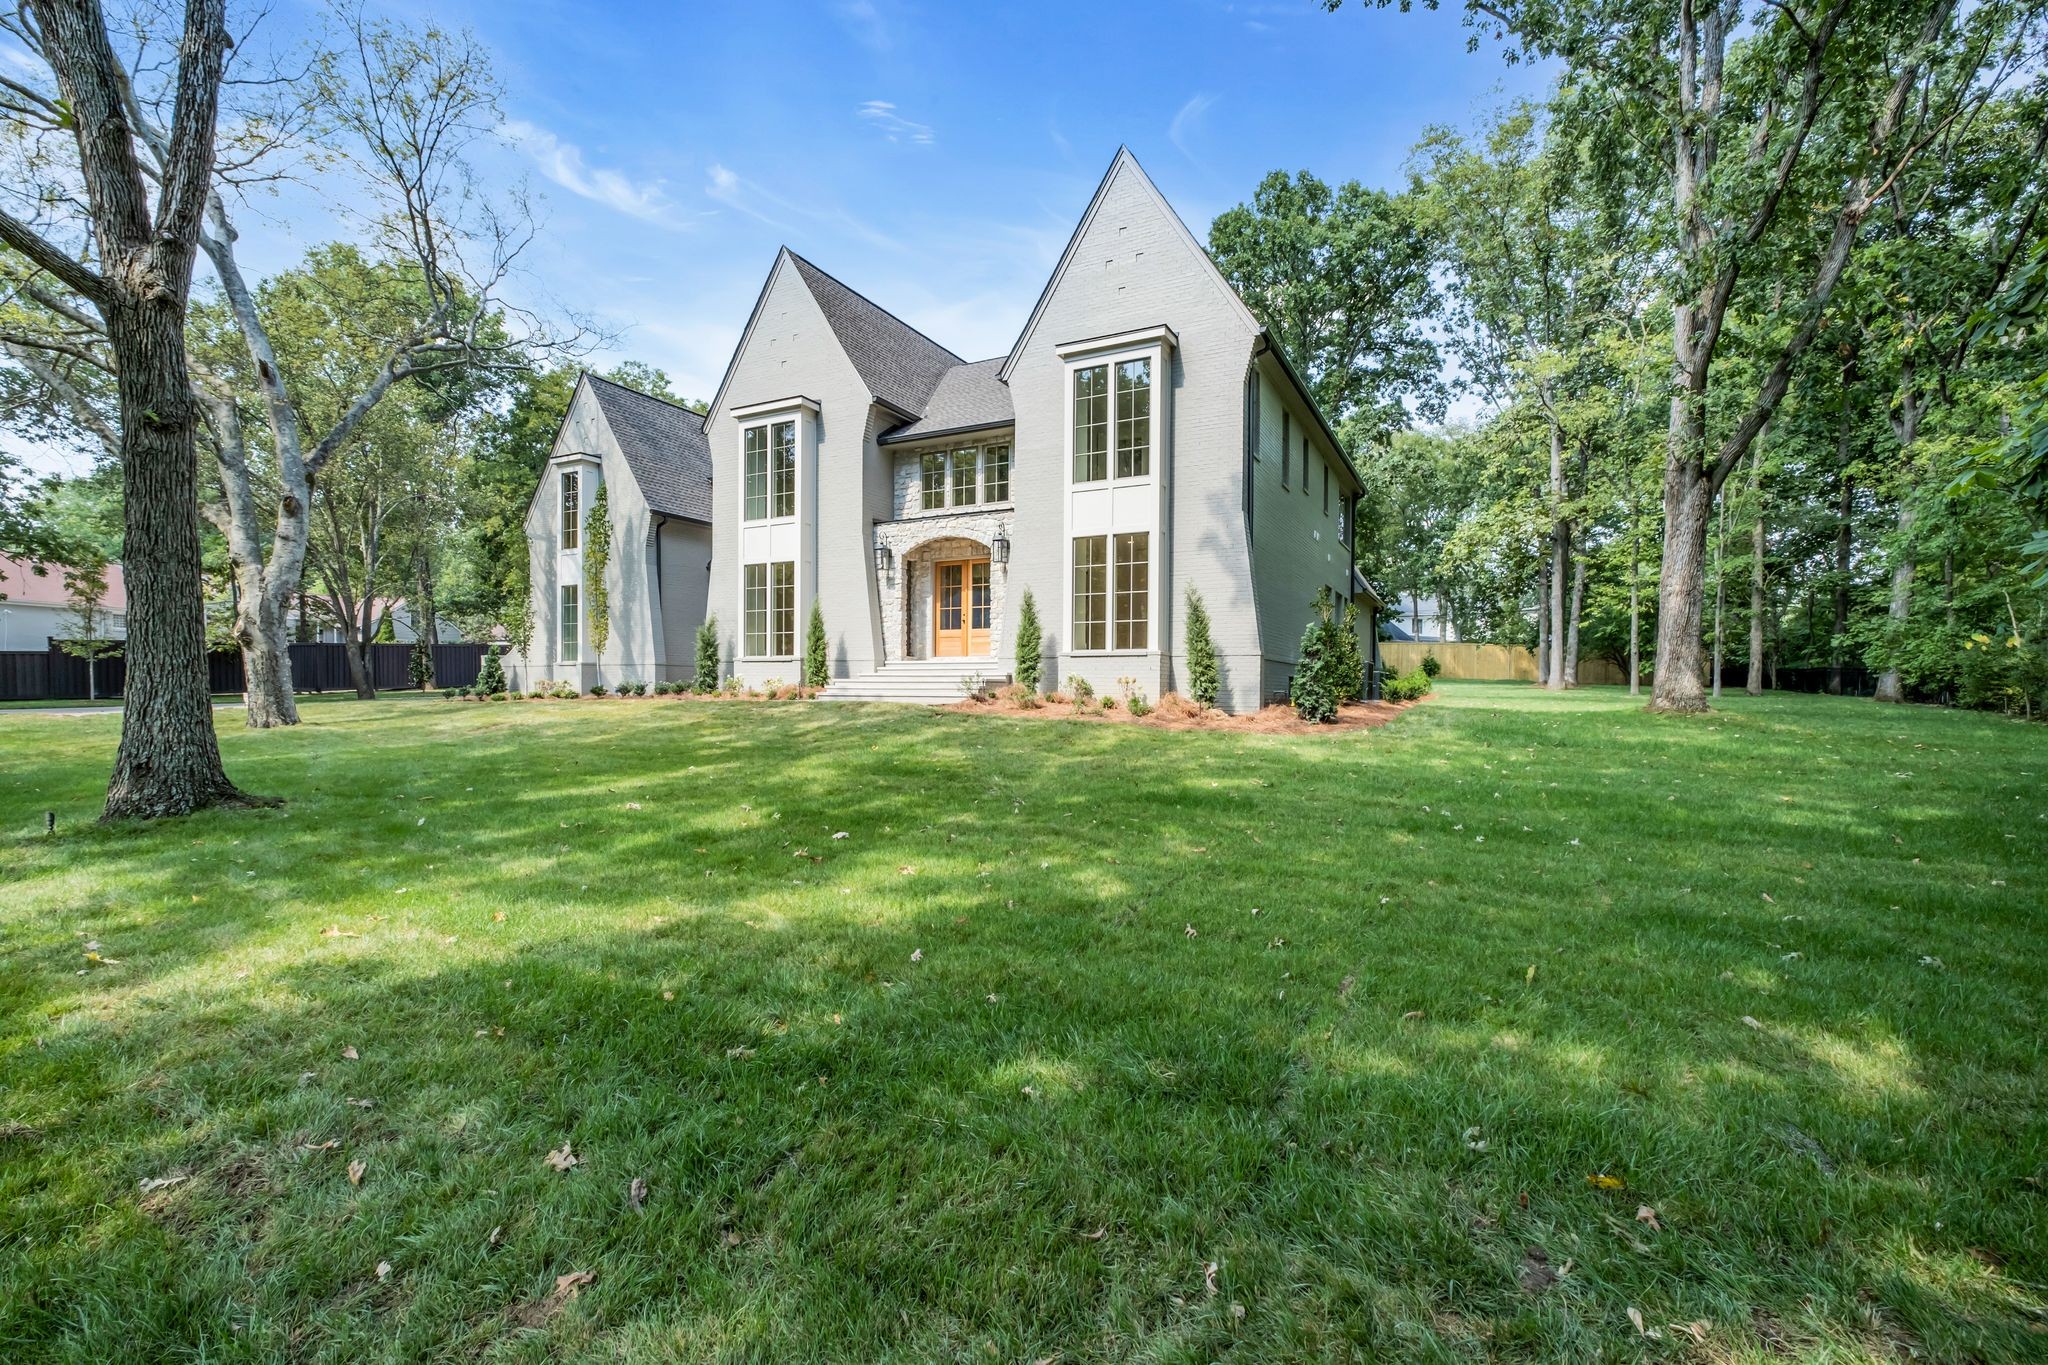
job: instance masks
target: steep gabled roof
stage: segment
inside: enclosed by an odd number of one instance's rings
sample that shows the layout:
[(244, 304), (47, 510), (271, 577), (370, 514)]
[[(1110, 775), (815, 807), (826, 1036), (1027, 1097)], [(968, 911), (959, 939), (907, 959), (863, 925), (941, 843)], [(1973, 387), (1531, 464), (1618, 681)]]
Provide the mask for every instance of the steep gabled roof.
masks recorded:
[(653, 513), (709, 524), (712, 516), (711, 462), (703, 415), (586, 372), (583, 376), (642, 495)]
[(890, 444), (1013, 425), (1014, 413), (1009, 387), (998, 378), (1002, 357), (955, 366), (944, 372), (918, 419), (888, 431), (879, 438), (880, 444)]
[(962, 359), (811, 263), (784, 248), (855, 369), (876, 401), (912, 416), (922, 413), (945, 372), (963, 364)]

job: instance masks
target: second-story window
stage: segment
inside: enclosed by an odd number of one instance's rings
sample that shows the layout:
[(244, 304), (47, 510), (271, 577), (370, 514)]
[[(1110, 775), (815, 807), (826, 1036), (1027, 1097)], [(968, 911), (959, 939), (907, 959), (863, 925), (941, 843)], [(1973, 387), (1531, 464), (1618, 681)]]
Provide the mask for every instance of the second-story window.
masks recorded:
[(795, 427), (793, 422), (780, 422), (770, 428), (771, 476), (770, 481), (771, 516), (775, 518), (793, 517), (796, 510), (796, 470)]
[(1103, 481), (1108, 477), (1108, 439), (1109, 417), (1108, 365), (1079, 367), (1074, 373), (1074, 411), (1073, 482), (1080, 483)]
[(1282, 418), (1282, 436), (1279, 465), (1281, 487), (1285, 489), (1290, 485), (1289, 472), (1292, 454), (1291, 414), (1283, 411)]
[(984, 501), (991, 503), (1007, 502), (1009, 498), (1009, 477), (1011, 449), (1007, 444), (984, 447), (983, 456), (983, 477)]
[(1151, 394), (1152, 382), (1150, 357), (1121, 361), (1116, 367), (1116, 478), (1142, 478), (1149, 475)]
[(751, 427), (743, 432), (744, 458), (744, 521), (764, 521), (768, 515), (768, 432), (766, 427)]
[(946, 503), (948, 462), (945, 454), (935, 452), (923, 455), (920, 462), (921, 490), (921, 506), (924, 511), (944, 510)]
[(978, 449), (971, 447), (951, 452), (951, 502), (955, 507), (976, 504), (978, 496)]
[(575, 471), (564, 471), (560, 476), (559, 484), (560, 512), (560, 549), (565, 550), (576, 550), (580, 544), (580, 474)]

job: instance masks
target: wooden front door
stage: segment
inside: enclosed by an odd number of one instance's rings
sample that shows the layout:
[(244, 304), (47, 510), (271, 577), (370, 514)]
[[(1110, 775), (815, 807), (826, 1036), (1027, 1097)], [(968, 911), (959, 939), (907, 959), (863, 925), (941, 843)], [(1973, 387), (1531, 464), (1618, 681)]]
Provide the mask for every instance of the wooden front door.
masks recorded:
[(933, 657), (959, 657), (982, 656), (989, 654), (992, 607), (990, 560), (982, 559), (941, 562), (935, 565)]

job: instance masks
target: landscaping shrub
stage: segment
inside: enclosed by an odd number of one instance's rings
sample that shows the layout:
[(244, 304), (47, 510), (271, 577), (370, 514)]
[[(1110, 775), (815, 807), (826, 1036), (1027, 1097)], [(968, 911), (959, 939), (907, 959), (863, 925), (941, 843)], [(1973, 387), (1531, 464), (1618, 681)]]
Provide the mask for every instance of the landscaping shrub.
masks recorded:
[(1359, 614), (1356, 602), (1347, 604), (1336, 636), (1338, 661), (1336, 668), (1340, 702), (1362, 701), (1365, 693), (1365, 658), (1358, 628)]
[(1203, 708), (1215, 705), (1219, 694), (1220, 680), (1219, 667), (1206, 608), (1198, 591), (1189, 587), (1186, 600), (1186, 620), (1189, 694)]
[(1043, 637), (1033, 595), (1027, 587), (1022, 600), (1016, 649), (1016, 678), (1018, 686), (1036, 694), (1041, 676)]
[(422, 636), (414, 641), (408, 657), (408, 676), (414, 687), (423, 691), (428, 689), (433, 679), (433, 659), (430, 643)]
[(506, 692), (506, 682), (498, 652), (495, 647), (487, 646), (474, 687), (477, 693), (487, 695)]
[(715, 692), (718, 688), (720, 665), (716, 616), (708, 616), (697, 630), (695, 640), (695, 689), (701, 693)]
[(802, 686), (811, 689), (823, 688), (829, 681), (829, 669), (825, 624), (820, 603), (814, 598), (809, 618), (802, 675)]
[(1425, 670), (1419, 667), (1406, 674), (1386, 679), (1382, 685), (1382, 699), (1391, 702), (1402, 702), (1416, 700), (1433, 690), (1432, 681)]
[(1087, 710), (1091, 705), (1095, 696), (1093, 686), (1085, 679), (1077, 675), (1070, 675), (1067, 689), (1076, 710)]
[(1442, 670), (1442, 664), (1432, 651), (1425, 653), (1420, 665), (1421, 671), (1433, 680), (1440, 675)]
[(589, 690), (591, 697), (603, 697), (607, 695), (608, 690), (606, 685), (600, 682), (593, 685)]
[[(1142, 690), (1137, 687), (1136, 679), (1127, 677), (1118, 679), (1125, 706), (1133, 716), (1142, 718), (1153, 709)], [(1110, 704), (1106, 698), (1105, 705)]]
[(1326, 584), (1318, 590), (1312, 602), (1313, 617), (1303, 635), (1299, 661), (1292, 681), (1291, 698), (1301, 719), (1315, 723), (1333, 723), (1344, 695), (1342, 643), (1339, 637), (1340, 629), (1334, 619), (1334, 597)]

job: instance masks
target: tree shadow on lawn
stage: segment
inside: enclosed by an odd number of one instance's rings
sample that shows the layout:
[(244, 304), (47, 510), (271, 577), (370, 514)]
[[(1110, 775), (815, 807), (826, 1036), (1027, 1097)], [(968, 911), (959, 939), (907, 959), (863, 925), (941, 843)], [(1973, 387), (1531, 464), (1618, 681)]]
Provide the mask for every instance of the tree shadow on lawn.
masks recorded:
[[(548, 1328), (548, 1349), (702, 1356), (1045, 1356), (1593, 1355), (1633, 1336), (1631, 1305), (1654, 1327), (1706, 1320), (1715, 1351), (1925, 1349), (1939, 1357), (2025, 1358), (2040, 1283), (2038, 1065), (2011, 967), (1933, 974), (1901, 957), (1894, 930), (1854, 911), (1877, 886), (1835, 885), (1805, 930), (1827, 950), (1785, 961), (1786, 922), (1656, 811), (1632, 857), (1695, 866), (1700, 886), (1652, 893), (1617, 851), (1551, 867), (1557, 837), (1492, 828), (1502, 868), (1445, 867), (1456, 818), (1419, 810), (1427, 782), (1328, 799), (1359, 754), (1075, 733), (1052, 760), (960, 723), (808, 721), (797, 714), (778, 766), (763, 770), (759, 737), (716, 726), (588, 741), (546, 719), (379, 750), (404, 783), (348, 773), (289, 812), (55, 841), (27, 855), (30, 896), (64, 895), (67, 851), (120, 857), (121, 876), (79, 915), (46, 903), (32, 939), (0, 948), (11, 1050), (0, 1058), (2, 1340), (96, 1352), (362, 1356), (512, 1349), (559, 1273), (599, 1272)], [(123, 966), (79, 978), (75, 921), (120, 947)], [(453, 738), (466, 768), (433, 777), (430, 744)], [(1112, 809), (1074, 773), (1115, 772)], [(565, 1175), (542, 1160), (567, 1141), (582, 1163)], [(532, 745), (554, 741), (563, 761), (536, 775)], [(140, 1196), (135, 1181), (180, 1172), (188, 1182)], [(644, 1213), (626, 1207), (633, 1177), (653, 1188)]]

